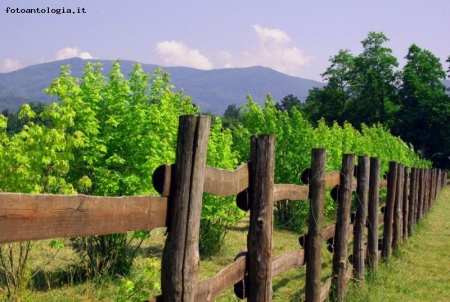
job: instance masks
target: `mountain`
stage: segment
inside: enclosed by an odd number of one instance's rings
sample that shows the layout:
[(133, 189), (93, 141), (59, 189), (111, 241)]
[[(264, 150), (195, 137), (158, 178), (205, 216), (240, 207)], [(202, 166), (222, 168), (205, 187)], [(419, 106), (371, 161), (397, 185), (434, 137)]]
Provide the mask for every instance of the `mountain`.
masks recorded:
[[(257, 67), (202, 70), (185, 67), (163, 67), (163, 70), (169, 73), (176, 91), (182, 89), (185, 95), (192, 96), (192, 102), (200, 106), (202, 112), (210, 111), (215, 114), (222, 115), (229, 104), (241, 105), (247, 103), (246, 94), (251, 95), (256, 102), (263, 105), (266, 96), (269, 92), (276, 102), (289, 94), (293, 94), (303, 101), (306, 99), (309, 90), (315, 87), (323, 87), (323, 83), (311, 80), (290, 76), (265, 67)], [(42, 92), (59, 74), (60, 66), (70, 64), (72, 76), (81, 78), (86, 60), (78, 58), (65, 59), (31, 66), (12, 72), (0, 74), (0, 110), (16, 111), (21, 104), (32, 101), (49, 102), (53, 99)], [(122, 73), (126, 75), (130, 73), (135, 62), (123, 60), (121, 69)], [(112, 60), (88, 60), (92, 62), (100, 62), (103, 66), (105, 75), (110, 72)], [(144, 71), (152, 74), (158, 65), (142, 64)]]

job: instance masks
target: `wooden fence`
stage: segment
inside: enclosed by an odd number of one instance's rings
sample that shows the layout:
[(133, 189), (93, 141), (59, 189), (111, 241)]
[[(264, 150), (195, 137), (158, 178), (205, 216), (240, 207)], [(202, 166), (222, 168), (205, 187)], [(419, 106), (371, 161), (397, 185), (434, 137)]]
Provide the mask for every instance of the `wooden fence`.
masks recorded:
[[(430, 208), (438, 193), (446, 183), (446, 174), (440, 170), (410, 169), (391, 161), (387, 181), (380, 181), (380, 158), (359, 157), (357, 169), (354, 168), (355, 155), (349, 154), (343, 155), (342, 172), (326, 173), (326, 149), (312, 149), (311, 169), (303, 174), (310, 185), (274, 184), (274, 159), (275, 139), (273, 135), (252, 136), (250, 161), (233, 172), (210, 167), (205, 165), (210, 123), (209, 116), (182, 116), (180, 120), (175, 165), (162, 165), (153, 174), (153, 183), (162, 196), (99, 197), (80, 195), (41, 195), (0, 193), (0, 243), (30, 240), (97, 235), (137, 230), (149, 230), (160, 227), (168, 227), (168, 235), (163, 252), (161, 277), (162, 295), (149, 301), (212, 301), (228, 288), (234, 286), (236, 295), (249, 301), (272, 301), (272, 279), (286, 270), (306, 265), (306, 301), (323, 301), (329, 297), (343, 302), (345, 292), (344, 287), (351, 277), (363, 280), (365, 265), (376, 271), (379, 257), (389, 258), (396, 247), (411, 234), (416, 224)], [(198, 246), (202, 195), (205, 192), (223, 196), (237, 195), (236, 201), (239, 208), (251, 211), (246, 252), (239, 253), (235, 262), (208, 279), (198, 280), (199, 258)], [(298, 239), (303, 248), (273, 257), (273, 203), (281, 200), (310, 200), (309, 232)], [(337, 223), (324, 229), (323, 218), (326, 188), (334, 188), (332, 194), (338, 201)], [(333, 276), (321, 283), (322, 245), (325, 240), (334, 249), (333, 262)], [(383, 213), (379, 214), (379, 188), (387, 186), (387, 198)], [(353, 190), (357, 196), (357, 211), (354, 215), (349, 212)], [(353, 255), (347, 256), (349, 237), (353, 234)], [(379, 239), (377, 226), (384, 221), (383, 237)], [(364, 243), (366, 228), (368, 243)]]

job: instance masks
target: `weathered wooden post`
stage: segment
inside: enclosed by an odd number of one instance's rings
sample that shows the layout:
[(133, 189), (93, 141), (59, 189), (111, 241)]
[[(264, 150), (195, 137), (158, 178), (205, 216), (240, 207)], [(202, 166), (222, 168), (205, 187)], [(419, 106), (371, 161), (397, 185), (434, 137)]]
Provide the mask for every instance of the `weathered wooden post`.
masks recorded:
[(408, 224), (408, 236), (411, 236), (414, 230), (415, 226), (415, 220), (417, 193), (416, 179), (417, 175), (417, 168), (412, 168), (411, 171), (410, 175), (409, 202)]
[(370, 160), (370, 173), (369, 190), (368, 219), (369, 223), (368, 228), (368, 250), (369, 266), (372, 272), (376, 272), (378, 267), (378, 236), (379, 214), (379, 194), (380, 172), (380, 157), (371, 157)]
[(394, 249), (398, 249), (399, 245), (402, 243), (403, 235), (402, 227), (403, 219), (402, 212), (403, 200), (404, 176), (404, 165), (398, 163), (397, 174), (397, 188), (395, 196), (395, 208), (394, 213), (393, 232), (393, 236), (392, 245)]
[(210, 124), (210, 116), (180, 116), (179, 122), (174, 182), (170, 187), (168, 223), (168, 236), (163, 250), (161, 278), (162, 293), (164, 301), (194, 301), (199, 269), (199, 255), (198, 246), (201, 208), (203, 191), (205, 166)]
[(430, 169), (430, 178), (429, 185), (430, 183), (429, 194), (428, 211), (430, 210), (435, 198), (435, 169)]
[(383, 240), (382, 254), (383, 258), (388, 259), (391, 257), (392, 249), (393, 227), (393, 223), (395, 206), (397, 183), (397, 176), (398, 164), (393, 161), (389, 162), (388, 184), (388, 188), (386, 202), (384, 217)]
[(354, 276), (357, 280), (364, 281), (365, 256), (365, 243), (364, 239), (365, 235), (368, 206), (369, 179), (370, 171), (369, 156), (358, 156), (357, 177), (357, 208), (356, 217), (354, 225), (353, 257), (354, 272)]
[(403, 194), (403, 208), (402, 212), (403, 222), (403, 229), (402, 227), (403, 233), (403, 239), (405, 239), (408, 237), (409, 221), (409, 204), (408, 197), (409, 179), (410, 175), (408, 166), (407, 168), (406, 166), (404, 169), (404, 173)]
[(421, 220), (423, 216), (423, 209), (425, 194), (425, 169), (422, 168), (421, 170), (420, 168), (418, 181), (419, 193), (418, 208), (416, 220), (417, 222)]
[(306, 246), (306, 275), (305, 298), (306, 302), (315, 302), (320, 301), (321, 287), (321, 269), (322, 261), (321, 257), (323, 222), (324, 214), (325, 192), (326, 153), (326, 148), (316, 148), (312, 150), (311, 161), (311, 177), (309, 186), (310, 194), (310, 208), (308, 234)]
[(351, 202), (353, 181), (354, 163), (355, 154), (343, 154), (342, 168), (338, 193), (338, 204), (336, 226), (334, 241), (335, 248), (333, 258), (333, 262), (332, 266), (333, 270), (333, 281), (331, 297), (336, 301), (344, 301), (345, 297), (345, 286), (346, 282), (345, 278), (347, 267), (347, 259), (348, 241), (350, 222), (350, 218)]
[(424, 191), (425, 189), (424, 196), (424, 204), (422, 210), (423, 208), (423, 213), (422, 217), (423, 217), (427, 214), (428, 210), (429, 200), (430, 195), (429, 194), (429, 190), (430, 184), (429, 186), (430, 180), (430, 171), (429, 169), (425, 169), (425, 183)]
[(416, 225), (418, 222), (420, 218), (420, 211), (421, 189), (421, 181), (422, 169), (420, 168), (418, 168), (416, 172), (417, 173), (416, 178), (416, 197), (415, 214), (415, 218), (414, 216), (415, 221), (414, 224)]
[(275, 139), (274, 135), (251, 136), (251, 146), (249, 178), (250, 225), (249, 229), (247, 242), (248, 250), (248, 278), (249, 282), (248, 293), (248, 301), (260, 302), (272, 300), (272, 260), (273, 244), (272, 240), (273, 226), (273, 209), (274, 161)]

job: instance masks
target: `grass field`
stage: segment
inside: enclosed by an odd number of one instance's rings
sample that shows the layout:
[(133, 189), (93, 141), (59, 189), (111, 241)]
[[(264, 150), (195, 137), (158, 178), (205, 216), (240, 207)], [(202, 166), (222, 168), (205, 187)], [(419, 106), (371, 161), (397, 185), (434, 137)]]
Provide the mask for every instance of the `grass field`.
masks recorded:
[(425, 217), (419, 224), (414, 233), (401, 247), (399, 251), (386, 263), (380, 264), (378, 275), (367, 282), (361, 287), (349, 285), (348, 290), (347, 301), (446, 301), (450, 301), (450, 188), (446, 187), (440, 194), (437, 201)]
[[(378, 276), (367, 276), (364, 286), (351, 282), (347, 285), (348, 293), (346, 301), (450, 301), (450, 220), (448, 216), (450, 212), (450, 188), (446, 188), (440, 195), (438, 200), (422, 222), (418, 226), (413, 235), (401, 247), (400, 251), (386, 263), (380, 263)], [(120, 278), (113, 279), (97, 278), (86, 280), (72, 269), (77, 257), (68, 246), (60, 250), (48, 247), (48, 241), (38, 241), (34, 245), (30, 260), (31, 268), (30, 274), (34, 275), (32, 285), (22, 293), (20, 300), (27, 301), (116, 301), (124, 297), (120, 293)], [(248, 225), (248, 217), (246, 217), (227, 234), (225, 247), (217, 256), (200, 262), (200, 278), (207, 278), (215, 275), (219, 270), (232, 263), (237, 253), (245, 248)], [(273, 283), (274, 301), (304, 301), (305, 268), (289, 270), (276, 278)], [(151, 236), (136, 261), (132, 273), (127, 279), (137, 283), (142, 273), (147, 264), (146, 260), (150, 257), (160, 257), (165, 239), (164, 229), (152, 230)], [(302, 234), (275, 229), (274, 234), (274, 255), (299, 248), (298, 237)], [(331, 274), (331, 254), (323, 247), (323, 280)], [(228, 289), (216, 301), (240, 301), (234, 296), (233, 289)], [(151, 295), (156, 295), (159, 290), (153, 290)], [(0, 290), (0, 300), (5, 298)], [(158, 281), (156, 274), (153, 281)]]

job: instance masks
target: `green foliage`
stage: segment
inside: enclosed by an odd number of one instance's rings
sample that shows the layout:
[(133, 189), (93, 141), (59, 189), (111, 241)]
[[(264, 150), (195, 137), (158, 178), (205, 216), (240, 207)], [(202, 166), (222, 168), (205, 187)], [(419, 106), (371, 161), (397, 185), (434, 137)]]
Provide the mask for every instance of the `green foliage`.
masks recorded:
[(160, 263), (159, 259), (153, 258), (146, 258), (147, 265), (143, 270), (139, 271), (134, 271), (130, 279), (125, 277), (120, 280), (120, 285), (116, 297), (116, 301), (120, 302), (137, 301), (146, 301), (152, 296), (156, 295), (161, 291), (160, 278)]
[[(400, 97), (400, 107), (396, 117), (396, 123), (394, 127), (394, 131), (403, 137), (402, 138), (416, 146), (420, 147), (425, 157), (434, 159), (435, 165), (442, 168), (450, 163), (447, 158), (450, 154), (450, 140), (447, 138), (449, 129), (448, 117), (450, 114), (450, 98), (445, 92), (445, 86), (442, 82), (446, 76), (445, 72), (438, 58), (434, 56), (430, 51), (423, 50), (414, 44), (409, 49), (407, 57), (406, 55), (407, 62), (403, 69), (402, 76), (402, 82), (399, 93)], [(436, 153), (441, 153), (440, 159), (436, 159)]]
[[(127, 81), (120, 70), (120, 61), (113, 64), (110, 74), (106, 78), (101, 74), (102, 68), (100, 64), (86, 63), (84, 73), (81, 78), (71, 77), (70, 66), (62, 66), (60, 74), (45, 91), (59, 100), (36, 113), (30, 105), (24, 105), (16, 117), (26, 121), (20, 132), (8, 137), (4, 131), (7, 126), (7, 118), (1, 116), (0, 125), (3, 130), (1, 137), (0, 170), (4, 176), (0, 181), (0, 188), (8, 192), (82, 194), (111, 196), (155, 194), (151, 181), (153, 171), (162, 163), (174, 163), (179, 115), (197, 114), (199, 109), (190, 103), (190, 98), (172, 91), (169, 75), (158, 68), (152, 76), (144, 74), (140, 65), (136, 63)], [(130, 269), (138, 248), (147, 237), (148, 231), (129, 234), (114, 234), (72, 239), (72, 246), (79, 254), (81, 261), (80, 266), (88, 275), (117, 274), (126, 274)], [(238, 211), (233, 197), (219, 197), (205, 195), (201, 228), (201, 252), (210, 255), (220, 250), (226, 232), (243, 214)], [(217, 119), (212, 128), (207, 161), (212, 166), (234, 170), (237, 164), (237, 154), (231, 150), (232, 139), (230, 130), (222, 131), (222, 123)]]
[(295, 96), (292, 94), (290, 94), (286, 96), (274, 105), (279, 110), (283, 110), (288, 112), (289, 114), (291, 110), (291, 109), (295, 107), (298, 110), (302, 110), (300, 109), (304, 106), (303, 105), (299, 99)]
[[(389, 161), (394, 160), (410, 166), (423, 167), (431, 165), (426, 161), (420, 160), (414, 152), (413, 148), (394, 136), (384, 127), (380, 124), (369, 127), (364, 124), (361, 125), (363, 131), (358, 131), (350, 123), (345, 123), (341, 126), (336, 122), (329, 127), (324, 119), (319, 120), (316, 129), (308, 122), (296, 108), (292, 108), (290, 113), (278, 110), (269, 94), (265, 102), (265, 106), (263, 109), (248, 96), (248, 102), (242, 109), (242, 125), (233, 129), (234, 148), (238, 153), (240, 162), (246, 162), (249, 158), (249, 139), (252, 134), (274, 133), (276, 137), (275, 156), (275, 183), (301, 184), (300, 179), (301, 173), (310, 166), (310, 160), (311, 148), (318, 147), (323, 147), (327, 149), (327, 172), (337, 171), (341, 170), (342, 154), (351, 152), (359, 155), (380, 156), (382, 163), (382, 173), (387, 171)], [(281, 201), (276, 203), (275, 216), (278, 225), (298, 230), (307, 224), (307, 209), (304, 202), (292, 201)], [(337, 205), (328, 197), (326, 205), (326, 215), (333, 215)]]
[(223, 118), (223, 125), (225, 128), (236, 127), (240, 122), (241, 117), (241, 113), (240, 108), (237, 107), (236, 104), (233, 104), (228, 106), (224, 113)]
[(347, 50), (340, 50), (338, 54), (330, 58), (330, 65), (321, 76), (328, 83), (322, 88), (315, 88), (310, 91), (302, 111), (313, 125), (318, 126), (318, 122), (322, 117), (330, 128), (335, 121), (342, 126), (348, 121), (358, 129), (362, 129), (363, 124), (370, 125), (382, 124), (405, 141), (413, 144), (415, 148), (420, 150), (421, 156), (433, 161), (434, 166), (444, 168), (450, 166), (450, 140), (446, 134), (450, 131), (448, 117), (450, 113), (450, 97), (445, 92), (445, 87), (442, 82), (445, 78), (445, 73), (439, 60), (429, 51), (420, 49), (417, 45), (412, 44), (406, 57), (407, 63), (401, 72), (397, 70), (398, 63), (390, 48), (384, 45), (390, 40), (382, 33), (370, 32), (362, 42), (363, 50), (361, 54), (354, 56)]
[(314, 124), (323, 117), (330, 126), (336, 120), (341, 126), (347, 118), (348, 114), (347, 106), (351, 99), (350, 88), (352, 77), (352, 71), (354, 67), (354, 59), (349, 50), (340, 50), (338, 54), (330, 58), (331, 66), (321, 75), (324, 80), (328, 82), (326, 86), (322, 88), (315, 88), (309, 91), (309, 93), (304, 110), (310, 121)]

